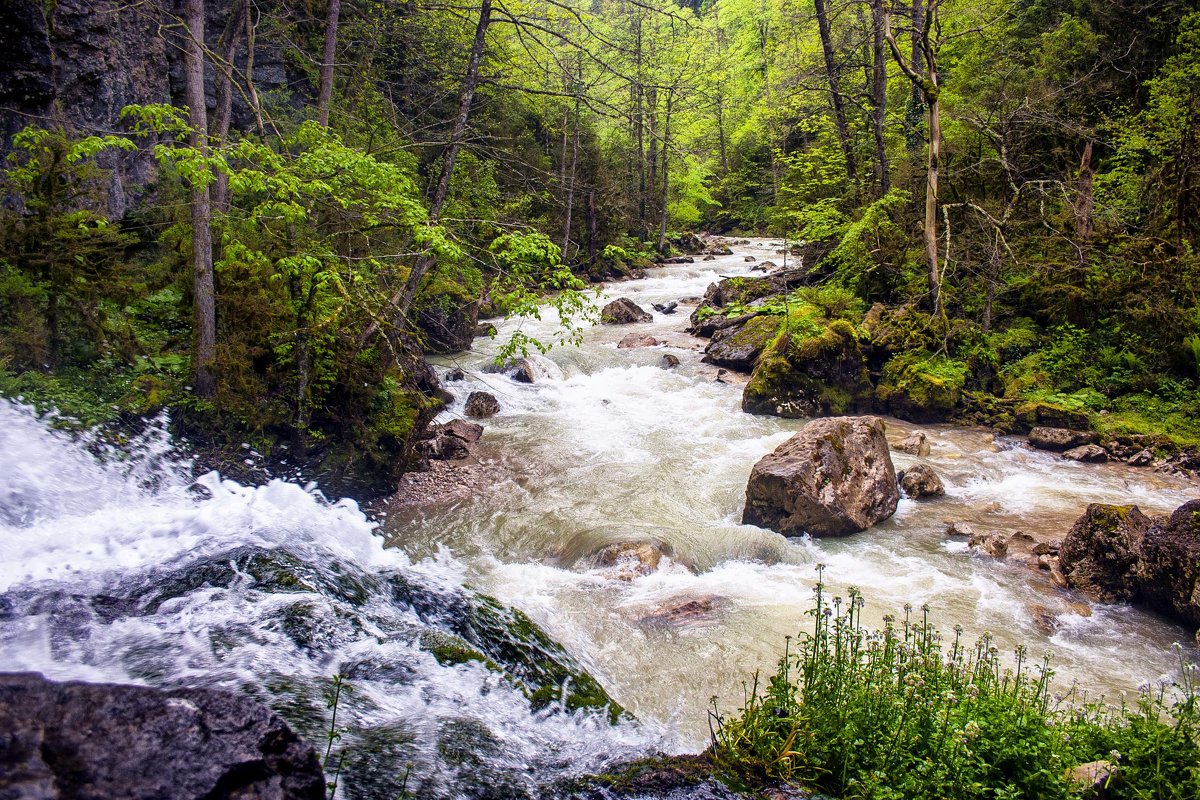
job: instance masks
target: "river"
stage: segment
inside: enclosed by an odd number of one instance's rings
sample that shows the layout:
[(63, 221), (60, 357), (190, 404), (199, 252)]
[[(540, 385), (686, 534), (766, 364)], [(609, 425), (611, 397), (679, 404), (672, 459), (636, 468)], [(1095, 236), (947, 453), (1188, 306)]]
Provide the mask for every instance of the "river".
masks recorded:
[[(1197, 494), (1196, 486), (1144, 470), (1075, 464), (978, 431), (931, 426), (931, 463), (948, 485), (945, 499), (902, 503), (895, 517), (867, 532), (838, 540), (791, 539), (738, 523), (746, 478), (753, 463), (801, 427), (802, 421), (749, 416), (739, 411), (740, 389), (700, 362), (702, 343), (683, 333), (690, 307), (640, 326), (594, 326), (580, 348), (556, 348), (534, 359), (541, 376), (533, 385), (482, 372), (497, 344), (483, 338), (472, 353), (442, 362), (468, 371), (443, 419), (459, 416), (467, 392), (486, 388), (499, 396), (503, 411), (489, 421), (474, 458), (491, 479), (469, 494), (425, 505), (382, 505), (369, 515), (350, 499), (330, 504), (313, 488), (282, 480), (247, 487), (211, 474), (194, 481), (188, 460), (157, 426), (123, 452), (56, 431), (25, 406), (0, 402), (0, 670), (38, 670), (53, 678), (224, 687), (260, 695), (319, 744), (327, 722), (321, 691), (335, 672), (349, 675), (355, 690), (338, 716), (348, 728), (339, 744), (371, 758), (339, 786), (345, 798), (396, 796), (398, 785), (420, 797), (534, 797), (543, 783), (652, 752), (698, 751), (707, 744), (710, 697), (727, 713), (737, 707), (750, 672), (773, 665), (785, 636), (804, 628), (818, 563), (835, 593), (859, 586), (874, 621), (908, 603), (929, 605), (938, 624), (1050, 649), (1060, 677), (1113, 693), (1172, 671), (1171, 641), (1189, 638), (1186, 630), (1132, 608), (1090, 606), (1053, 588), (1023, 566), (992, 561), (944, 538), (945, 519), (968, 521), (979, 530), (1036, 530), (1061, 535), (1089, 502), (1137, 502), (1147, 513), (1168, 511)], [(466, 584), (527, 612), (638, 718), (612, 726), (597, 716), (531, 710), (518, 688), (477, 662), (441, 664), (420, 643), (440, 619), (398, 599), (398, 581), (452, 607)], [(751, 265), (739, 255), (651, 270), (647, 278), (607, 287), (605, 297), (627, 296), (643, 306), (698, 295), (721, 275), (747, 274)], [(657, 571), (630, 581), (588, 566), (587, 557), (608, 543), (654, 539), (672, 551)], [(645, 331), (669, 344), (618, 350), (614, 342), (631, 331)], [(523, 330), (548, 339), (556, 323), (548, 313)], [(747, 247), (760, 261), (775, 255), (769, 241)], [(674, 369), (661, 365), (665, 352), (681, 359)], [(890, 436), (913, 427), (890, 420)], [(915, 460), (897, 452), (899, 468)]]

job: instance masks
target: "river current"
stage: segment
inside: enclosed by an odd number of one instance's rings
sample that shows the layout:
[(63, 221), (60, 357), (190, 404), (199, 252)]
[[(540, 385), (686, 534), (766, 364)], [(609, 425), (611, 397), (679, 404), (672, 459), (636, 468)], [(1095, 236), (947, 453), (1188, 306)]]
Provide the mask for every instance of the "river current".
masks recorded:
[[(531, 357), (540, 375), (531, 385), (483, 370), (499, 345), (481, 338), (471, 353), (442, 361), (440, 369), (465, 367), (467, 380), (447, 385), (457, 398), (441, 419), (460, 417), (469, 391), (491, 390), (502, 403), (472, 458), (490, 479), (467, 494), (424, 505), (381, 504), (370, 516), (351, 500), (328, 503), (316, 488), (282, 480), (247, 487), (211, 474), (193, 480), (188, 462), (157, 428), (122, 453), (59, 432), (19, 403), (0, 405), (0, 670), (36, 670), (58, 679), (228, 687), (262, 696), (320, 743), (324, 724), (321, 690), (335, 673), (350, 674), (355, 690), (341, 718), (355, 728), (338, 744), (382, 741), (375, 758), (395, 761), (384, 784), (426, 797), (535, 796), (539, 784), (657, 751), (697, 751), (707, 745), (710, 698), (726, 713), (737, 708), (750, 673), (773, 666), (785, 637), (805, 628), (818, 563), (834, 593), (862, 589), (868, 620), (927, 603), (937, 624), (1051, 651), (1060, 678), (1113, 694), (1173, 671), (1172, 641), (1191, 639), (1184, 629), (1132, 608), (1092, 606), (1054, 588), (1027, 567), (977, 555), (943, 535), (947, 519), (980, 529), (1063, 535), (1089, 502), (1135, 502), (1147, 513), (1168, 512), (1200, 492), (1184, 481), (1117, 465), (1080, 465), (977, 431), (926, 426), (933, 449), (926, 461), (944, 478), (948, 496), (928, 502), (902, 501), (896, 516), (869, 531), (841, 539), (789, 538), (739, 523), (746, 479), (753, 464), (804, 424), (740, 412), (740, 387), (700, 362), (702, 342), (684, 334), (690, 305), (642, 325), (591, 327), (582, 346)], [(598, 716), (532, 710), (520, 690), (479, 663), (441, 664), (420, 642), (441, 620), (397, 599), (397, 580), (433, 596), (455, 597), (465, 585), (522, 610), (554, 637), (638, 719), (611, 725)], [(606, 287), (602, 301), (625, 295), (644, 307), (701, 295), (711, 282), (754, 267), (738, 255), (651, 270), (647, 278)], [(672, 553), (655, 571), (629, 580), (589, 566), (588, 557), (609, 543), (654, 540)], [(619, 350), (615, 342), (631, 331), (650, 333), (665, 345)], [(338, 790), (350, 798), (377, 796), (376, 785), (361, 776)], [(557, 322), (549, 311), (522, 329), (548, 341)], [(755, 241), (741, 251), (781, 261), (770, 241)], [(889, 437), (898, 438), (914, 426), (889, 419)], [(917, 459), (895, 452), (897, 469)], [(681, 360), (673, 369), (662, 364), (668, 352)], [(501, 341), (519, 323), (500, 324)], [(465, 736), (473, 760), (459, 758)]]

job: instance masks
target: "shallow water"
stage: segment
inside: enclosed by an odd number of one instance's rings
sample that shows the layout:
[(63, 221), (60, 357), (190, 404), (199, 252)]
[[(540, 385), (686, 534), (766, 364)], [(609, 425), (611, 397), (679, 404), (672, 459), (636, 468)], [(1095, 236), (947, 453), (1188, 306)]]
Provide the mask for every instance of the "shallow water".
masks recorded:
[[(1024, 531), (1060, 538), (1090, 502), (1138, 503), (1146, 513), (1168, 512), (1200, 491), (1182, 480), (1121, 466), (1080, 465), (979, 431), (927, 425), (932, 451), (926, 460), (945, 481), (947, 497), (919, 502), (903, 499), (896, 516), (867, 532), (841, 539), (791, 539), (739, 522), (751, 466), (805, 423), (741, 413), (739, 385), (714, 381), (716, 370), (700, 362), (702, 342), (683, 333), (691, 305), (670, 316), (658, 313), (649, 324), (594, 327), (581, 348), (533, 356), (542, 377), (531, 385), (481, 371), (496, 353), (496, 342), (481, 338), (472, 352), (442, 362), (467, 369), (467, 381), (447, 385), (459, 398), (441, 419), (458, 417), (471, 390), (490, 390), (501, 400), (502, 412), (488, 421), (480, 455), (508, 477), (471, 497), (414, 508), (390, 508), (385, 525), (392, 544), (419, 558), (446, 546), (465, 562), (467, 582), (524, 609), (589, 664), (609, 689), (640, 718), (672, 726), (680, 748), (698, 750), (707, 744), (709, 699), (718, 695), (723, 712), (738, 706), (743, 683), (754, 670), (773, 667), (785, 636), (804, 628), (818, 563), (835, 594), (857, 585), (868, 600), (867, 619), (876, 621), (908, 604), (928, 604), (939, 627), (992, 632), (1004, 647), (1026, 642), (1034, 653), (1050, 649), (1060, 678), (1113, 694), (1173, 670), (1172, 641), (1192, 639), (1184, 629), (1132, 608), (1090, 606), (1018, 563), (997, 562), (943, 536), (947, 520), (967, 521), (978, 531)], [(754, 274), (741, 253), (718, 260), (651, 270), (647, 279), (610, 285), (599, 302), (626, 296), (643, 307), (696, 295), (722, 276)], [(626, 582), (587, 567), (586, 558), (606, 545), (631, 539), (666, 542), (674, 557), (650, 575)], [(618, 349), (615, 342), (630, 332), (647, 332), (668, 344), (650, 348)], [(740, 250), (783, 263), (769, 241), (756, 241)], [(696, 600), (700, 611), (673, 623), (663, 613)], [(547, 340), (556, 320), (523, 324), (523, 331)], [(889, 438), (898, 439), (916, 426), (889, 419)], [(682, 360), (675, 370), (660, 364), (666, 352)], [(918, 460), (896, 451), (897, 470)], [(518, 325), (500, 324), (500, 341)]]

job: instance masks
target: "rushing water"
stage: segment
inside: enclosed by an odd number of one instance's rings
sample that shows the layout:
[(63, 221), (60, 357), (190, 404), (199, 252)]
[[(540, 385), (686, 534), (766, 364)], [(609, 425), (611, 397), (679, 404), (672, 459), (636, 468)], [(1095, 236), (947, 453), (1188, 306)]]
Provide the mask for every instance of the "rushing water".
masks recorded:
[[(347, 674), (354, 689), (339, 709), (349, 767), (339, 790), (349, 799), (397, 796), (400, 785), (422, 797), (538, 797), (545, 783), (652, 751), (698, 750), (705, 745), (710, 696), (727, 712), (740, 702), (744, 678), (775, 661), (784, 636), (803, 628), (818, 562), (835, 591), (860, 586), (876, 619), (907, 603), (929, 603), (940, 625), (992, 631), (1003, 642), (1050, 646), (1061, 675), (1111, 691), (1171, 671), (1170, 641), (1187, 637), (1185, 630), (1128, 607), (1089, 607), (1024, 568), (975, 555), (943, 537), (944, 520), (967, 520), (978, 530), (1064, 532), (1089, 501), (1136, 502), (1149, 512), (1165, 512), (1196, 495), (1196, 487), (1146, 471), (1079, 465), (977, 432), (931, 427), (931, 463), (947, 483), (948, 497), (919, 504), (905, 500), (894, 518), (868, 532), (837, 540), (790, 539), (739, 523), (745, 482), (752, 465), (803, 423), (742, 414), (739, 389), (700, 361), (702, 343), (683, 333), (690, 306), (641, 326), (595, 326), (580, 349), (558, 349), (534, 358), (541, 376), (532, 386), (482, 371), (496, 349), (486, 338), (473, 353), (444, 363), (468, 368), (446, 419), (460, 415), (467, 392), (487, 388), (503, 403), (476, 451), (479, 471), (494, 478), (467, 496), (426, 505), (380, 507), (383, 530), (351, 501), (329, 503), (312, 489), (281, 481), (250, 488), (209, 475), (196, 479), (155, 430), (123, 454), (55, 432), (25, 407), (0, 403), (0, 670), (39, 670), (54, 678), (227, 687), (260, 695), (319, 744), (327, 716), (322, 695), (334, 673)], [(611, 725), (601, 716), (532, 710), (517, 685), (476, 662), (440, 665), (428, 643), (446, 635), (469, 597), (465, 584), (528, 612), (640, 720)], [(609, 287), (608, 296), (628, 296), (643, 306), (698, 295), (721, 275), (747, 274), (750, 266), (739, 256), (654, 270), (649, 278)], [(589, 566), (588, 557), (605, 545), (630, 540), (657, 540), (673, 553), (655, 572), (629, 581)], [(649, 332), (667, 345), (619, 350), (615, 341), (631, 331)], [(525, 331), (548, 340), (555, 321), (548, 315)], [(761, 260), (776, 255), (761, 241), (750, 248)], [(680, 357), (677, 369), (661, 365), (665, 352)], [(891, 421), (893, 437), (912, 427)], [(915, 459), (895, 453), (900, 468)]]
[[(471, 353), (444, 362), (467, 369), (467, 381), (448, 385), (459, 399), (443, 418), (460, 416), (470, 390), (492, 391), (503, 408), (487, 425), (480, 458), (502, 478), (472, 495), (421, 508), (391, 508), (386, 525), (393, 543), (417, 557), (447, 546), (465, 560), (468, 582), (524, 609), (591, 666), (593, 673), (640, 718), (672, 724), (682, 749), (700, 749), (707, 743), (709, 699), (719, 695), (722, 712), (737, 708), (746, 676), (775, 664), (785, 636), (804, 629), (818, 563), (835, 593), (857, 585), (868, 599), (867, 619), (927, 603), (941, 628), (960, 624), (976, 634), (989, 629), (1002, 643), (1052, 650), (1059, 677), (1113, 693), (1172, 671), (1171, 642), (1192, 640), (1188, 631), (1132, 608), (1089, 606), (1026, 567), (977, 555), (943, 535), (947, 520), (966, 521), (980, 532), (1025, 530), (1060, 538), (1089, 502), (1138, 503), (1146, 513), (1170, 511), (1200, 492), (1181, 480), (1127, 467), (1082, 465), (980, 431), (931, 426), (929, 463), (946, 482), (947, 497), (919, 502), (903, 500), (895, 517), (866, 532), (842, 539), (790, 539), (739, 522), (751, 465), (803, 426), (803, 422), (742, 414), (739, 385), (716, 381), (716, 370), (700, 362), (702, 342), (683, 333), (691, 305), (645, 324), (594, 327), (582, 347), (533, 357), (542, 377), (530, 385), (482, 371), (496, 351), (486, 338)], [(610, 285), (600, 302), (624, 295), (644, 307), (699, 295), (720, 276), (754, 274), (741, 253), (712, 261), (654, 269), (645, 280)], [(606, 545), (631, 539), (667, 543), (674, 558), (649, 575), (628, 582), (588, 566), (587, 557)], [(648, 332), (666, 345), (618, 350), (616, 342), (630, 332)], [(758, 240), (742, 251), (783, 262), (770, 243)], [(525, 332), (548, 339), (556, 319), (524, 324)], [(889, 419), (889, 437), (899, 438), (915, 426)], [(898, 470), (918, 460), (894, 451)], [(665, 353), (677, 355), (680, 367), (663, 368)], [(511, 321), (500, 326), (500, 341), (517, 326)]]

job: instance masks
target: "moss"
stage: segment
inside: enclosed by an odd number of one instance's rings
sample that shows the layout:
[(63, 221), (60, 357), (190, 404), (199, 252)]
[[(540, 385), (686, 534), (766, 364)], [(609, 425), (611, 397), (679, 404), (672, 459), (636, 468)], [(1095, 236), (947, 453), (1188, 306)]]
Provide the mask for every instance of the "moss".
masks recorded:
[(789, 417), (840, 415), (865, 410), (871, 403), (871, 386), (857, 341), (859, 332), (851, 323), (841, 319), (826, 323), (811, 315), (790, 319), (787, 327), (764, 352), (743, 392), (742, 408), (749, 413), (763, 413)]
[(926, 351), (916, 351), (894, 357), (885, 364), (876, 393), (879, 400), (896, 416), (916, 422), (930, 422), (946, 420), (956, 409), (962, 398), (967, 372), (966, 365), (961, 362), (930, 354)]

